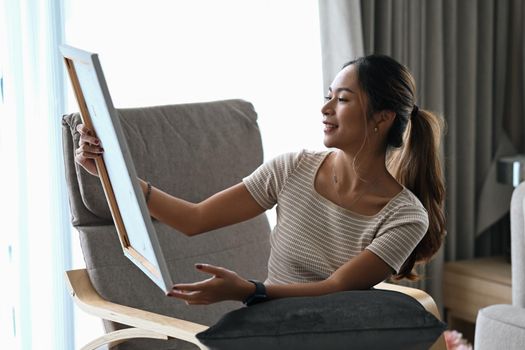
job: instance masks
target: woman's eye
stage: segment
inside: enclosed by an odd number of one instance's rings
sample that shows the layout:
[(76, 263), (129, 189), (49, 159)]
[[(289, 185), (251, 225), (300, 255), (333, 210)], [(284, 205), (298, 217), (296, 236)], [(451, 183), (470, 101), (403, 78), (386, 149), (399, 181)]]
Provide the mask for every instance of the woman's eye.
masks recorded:
[[(348, 102), (348, 99), (340, 97), (336, 99), (338, 100), (336, 101), (341, 102)], [(333, 97), (331, 96), (326, 96), (323, 98), (327, 101), (333, 100), (332, 99)]]

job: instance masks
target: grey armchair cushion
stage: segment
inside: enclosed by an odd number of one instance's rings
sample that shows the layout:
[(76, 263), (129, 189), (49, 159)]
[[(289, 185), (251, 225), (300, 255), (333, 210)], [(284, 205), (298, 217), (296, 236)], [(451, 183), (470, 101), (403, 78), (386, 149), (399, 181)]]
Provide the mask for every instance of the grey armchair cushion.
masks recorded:
[(233, 311), (222, 317), (220, 321), (205, 331), (197, 335), (201, 342), (212, 349), (223, 350), (248, 349), (252, 350), (267, 349), (333, 349), (428, 349), (437, 339), (446, 328), (445, 324), (438, 320), (413, 298), (399, 292), (379, 290), (341, 292), (317, 297), (300, 297), (274, 300)]
[[(134, 164), (138, 176), (147, 180), (157, 187), (169, 193), (190, 201), (197, 202), (219, 191), (237, 183), (261, 164), (263, 159), (262, 146), (257, 120), (257, 115), (251, 103), (240, 100), (229, 100), (212, 102), (125, 109), (118, 109), (120, 120)], [(72, 114), (63, 119), (63, 135), (68, 185), (75, 196), (70, 196), (73, 225), (112, 224), (111, 215), (99, 179), (89, 174), (73, 162), (73, 153), (79, 139), (76, 127), (81, 121), (79, 114)]]

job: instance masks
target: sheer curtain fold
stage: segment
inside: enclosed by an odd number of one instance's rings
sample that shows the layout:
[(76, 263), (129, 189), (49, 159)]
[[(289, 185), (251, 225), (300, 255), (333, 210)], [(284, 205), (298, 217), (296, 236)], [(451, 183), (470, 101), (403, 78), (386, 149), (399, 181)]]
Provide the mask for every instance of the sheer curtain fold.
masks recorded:
[[(413, 73), (418, 87), (417, 98), (421, 106), (444, 116), (447, 126), (443, 147), (443, 156), (447, 189), (446, 207), (448, 234), (444, 248), (426, 268), (426, 278), (419, 285), (427, 288), (439, 302), (441, 291), (440, 274), (444, 255), (450, 260), (471, 258), (482, 252), (489, 254), (500, 253), (504, 234), (498, 226), (508, 211), (512, 189), (496, 182), (496, 164), (500, 156), (524, 151), (525, 114), (523, 104), (525, 74), (523, 70), (525, 5), (519, 0), (430, 0), (416, 1), (362, 0), (360, 13), (352, 12), (346, 28), (354, 26), (351, 22), (360, 17), (364, 54), (381, 53), (390, 55), (407, 65)], [(321, 16), (321, 32), (327, 34), (345, 30), (340, 20)], [(324, 14), (344, 0), (320, 1), (319, 6)], [(334, 45), (341, 45), (341, 40), (332, 39), (329, 45), (323, 45), (323, 51), (331, 51)], [(334, 72), (324, 70), (325, 79), (331, 79)], [(359, 52), (351, 52), (353, 57)]]
[(361, 14), (361, 5), (359, 0), (333, 1), (328, 7), (322, 0), (319, 4), (319, 14), (321, 23), (326, 20), (333, 21), (330, 26), (321, 25), (321, 46), (323, 73), (323, 83), (324, 91), (328, 91), (328, 88), (333, 78), (344, 64), (352, 59), (363, 55), (364, 51), (363, 44), (363, 33), (360, 12)]
[(7, 184), (4, 193), (12, 205), (1, 211), (0, 227), (4, 236), (0, 243), (2, 256), (7, 250), (9, 256), (6, 271), (13, 278), (8, 280), (11, 298), (2, 300), (2, 310), (9, 310), (10, 326), (0, 329), (1, 338), (14, 349), (74, 349), (73, 338), (72, 300), (66, 291), (64, 271), (70, 267), (71, 253), (69, 215), (65, 193), (60, 133), (60, 117), (65, 111), (63, 64), (58, 51), (63, 35), (62, 0), (24, 0), (20, 1), (0, 0), (2, 38), (0, 52), (1, 57), (4, 99), (1, 105), (0, 121), (2, 122), (0, 155), (6, 167), (0, 176), (3, 184)]

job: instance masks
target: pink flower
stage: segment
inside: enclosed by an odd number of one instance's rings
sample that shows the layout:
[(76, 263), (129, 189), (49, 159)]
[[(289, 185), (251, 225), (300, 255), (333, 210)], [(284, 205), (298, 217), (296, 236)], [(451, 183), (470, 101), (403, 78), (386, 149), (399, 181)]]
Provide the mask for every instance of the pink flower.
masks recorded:
[(451, 330), (451, 331), (448, 330), (444, 332), (444, 334), (446, 345), (448, 350), (472, 350), (472, 345), (470, 345), (467, 341), (467, 340), (462, 338), (463, 335), (455, 330)]

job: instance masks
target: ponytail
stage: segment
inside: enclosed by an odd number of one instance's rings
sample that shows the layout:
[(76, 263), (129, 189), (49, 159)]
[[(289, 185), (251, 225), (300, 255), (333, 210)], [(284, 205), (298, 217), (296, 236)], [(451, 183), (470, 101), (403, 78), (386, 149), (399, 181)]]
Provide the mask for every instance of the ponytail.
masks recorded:
[(428, 262), (439, 249), (446, 234), (444, 210), (445, 189), (442, 170), (439, 155), (439, 147), (441, 139), (441, 134), (444, 124), (443, 120), (431, 112), (415, 107), (404, 135), (404, 146), (391, 152), (387, 162), (388, 169), (399, 182), (415, 194), (428, 212), (429, 222), (428, 231), (412, 253), (402, 266), (398, 274), (394, 275), (394, 279), (406, 278), (417, 281), (418, 277), (413, 271), (415, 264), (423, 262)]
[(386, 145), (389, 152), (387, 160), (387, 168), (397, 181), (417, 196), (427, 211), (429, 220), (428, 231), (402, 266), (398, 274), (394, 275), (394, 279), (408, 278), (415, 281), (419, 277), (413, 271), (414, 266), (418, 263), (428, 262), (439, 249), (446, 233), (444, 210), (445, 186), (439, 156), (439, 148), (443, 123), (442, 119), (428, 111), (420, 109), (415, 105), (416, 88), (414, 79), (408, 68), (388, 56), (375, 54), (356, 59), (343, 66), (353, 65), (357, 66), (359, 85), (368, 98), (368, 114), (370, 118), (374, 113), (385, 110), (395, 112), (396, 116), (386, 138)]

